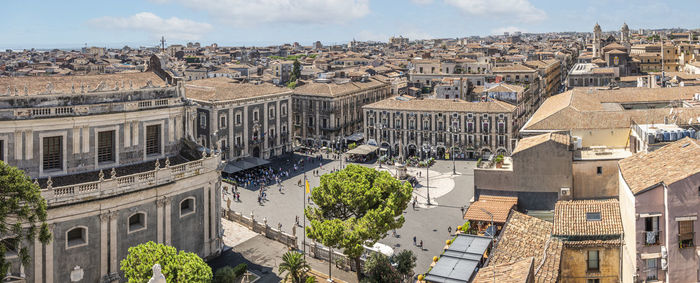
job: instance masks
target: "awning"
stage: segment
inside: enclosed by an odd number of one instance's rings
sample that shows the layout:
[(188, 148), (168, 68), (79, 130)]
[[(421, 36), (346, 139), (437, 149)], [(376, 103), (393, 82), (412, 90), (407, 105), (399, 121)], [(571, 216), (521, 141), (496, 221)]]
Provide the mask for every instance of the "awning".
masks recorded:
[(229, 161), (224, 167), (223, 172), (230, 174), (249, 169), (264, 165), (269, 164), (269, 161), (260, 158), (254, 157), (244, 157), (234, 161)]
[(367, 155), (368, 154), (372, 152), (375, 152), (378, 148), (379, 147), (368, 145), (360, 145), (358, 147), (347, 152), (347, 154)]
[(360, 141), (364, 139), (364, 134), (362, 133), (356, 133), (351, 135), (347, 137), (346, 136), (346, 140), (352, 142), (356, 142)]

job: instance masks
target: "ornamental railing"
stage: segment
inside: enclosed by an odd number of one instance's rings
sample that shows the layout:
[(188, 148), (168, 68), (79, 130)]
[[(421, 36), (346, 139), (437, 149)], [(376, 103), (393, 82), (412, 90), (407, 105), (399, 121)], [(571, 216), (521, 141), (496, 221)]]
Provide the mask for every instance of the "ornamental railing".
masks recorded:
[(41, 194), (50, 206), (62, 205), (71, 203), (103, 198), (165, 184), (217, 170), (220, 160), (219, 154), (205, 156), (201, 159), (171, 166), (168, 158), (165, 162), (165, 167), (162, 167), (157, 159), (153, 170), (147, 171), (124, 176), (116, 176), (116, 171), (113, 167), (107, 179), (101, 169), (98, 174), (99, 179), (95, 181), (56, 187), (52, 187), (52, 181), (50, 176), (46, 183), (46, 187), (41, 189)]

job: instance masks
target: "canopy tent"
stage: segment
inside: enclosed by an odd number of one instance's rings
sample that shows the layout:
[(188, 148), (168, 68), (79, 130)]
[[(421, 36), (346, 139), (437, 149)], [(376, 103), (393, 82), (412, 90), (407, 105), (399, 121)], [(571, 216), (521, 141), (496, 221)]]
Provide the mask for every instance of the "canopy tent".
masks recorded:
[(378, 149), (378, 147), (369, 145), (361, 145), (347, 152), (347, 154), (364, 155), (374, 152)]
[(362, 141), (364, 138), (364, 134), (362, 133), (355, 133), (345, 138), (349, 142), (355, 142)]
[(227, 162), (222, 171), (226, 173), (231, 174), (241, 171), (249, 169), (268, 164), (271, 162), (260, 158), (254, 157), (244, 157), (235, 161), (231, 161)]

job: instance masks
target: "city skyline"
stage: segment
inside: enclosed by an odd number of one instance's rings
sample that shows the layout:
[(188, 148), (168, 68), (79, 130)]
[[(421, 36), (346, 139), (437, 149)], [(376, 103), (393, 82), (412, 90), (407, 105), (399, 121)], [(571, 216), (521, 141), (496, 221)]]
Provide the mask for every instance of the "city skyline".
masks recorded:
[(161, 36), (165, 37), (168, 45), (198, 41), (205, 45), (216, 43), (222, 46), (264, 46), (296, 42), (306, 46), (318, 40), (325, 44), (339, 44), (355, 39), (362, 41), (385, 41), (392, 36), (404, 36), (410, 39), (453, 38), (458, 37), (496, 35), (516, 31), (536, 33), (573, 31), (589, 32), (597, 21), (605, 31), (616, 31), (625, 21), (632, 30), (668, 28), (698, 28), (684, 25), (691, 16), (691, 9), (682, 9), (693, 3), (687, 1), (659, 2), (655, 1), (599, 0), (573, 4), (547, 0), (503, 0), (495, 1), (473, 0), (412, 0), (400, 1), (354, 0), (350, 1), (334, 0), (321, 1), (315, 0), (265, 0), (251, 1), (229, 0), (223, 1), (201, 0), (192, 1), (164, 0), (108, 2), (95, 5), (88, 1), (80, 0), (69, 3), (32, 1), (6, 3), (9, 13), (1, 20), (4, 39), (0, 48), (20, 49), (35, 48), (77, 48), (85, 46), (102, 46), (117, 48), (127, 45), (132, 47), (157, 45)]

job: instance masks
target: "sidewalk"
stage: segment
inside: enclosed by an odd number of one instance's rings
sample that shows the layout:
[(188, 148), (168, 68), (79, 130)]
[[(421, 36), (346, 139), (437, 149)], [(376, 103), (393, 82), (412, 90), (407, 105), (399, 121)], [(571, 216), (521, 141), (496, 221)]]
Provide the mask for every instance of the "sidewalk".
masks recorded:
[[(241, 225), (222, 218), (222, 225), (225, 230), (224, 243), (232, 249), (224, 254), (208, 263), (215, 269), (225, 266), (234, 266), (241, 263), (247, 263), (251, 271), (262, 276), (258, 282), (279, 282), (284, 276), (278, 272), (278, 267), (282, 260), (282, 255), (288, 251), (288, 247), (283, 244), (253, 232)], [(316, 273), (326, 275), (328, 272), (328, 262), (323, 261), (307, 256), (306, 261)], [(354, 272), (347, 272), (332, 266), (332, 277), (347, 282), (357, 282), (356, 275)]]

